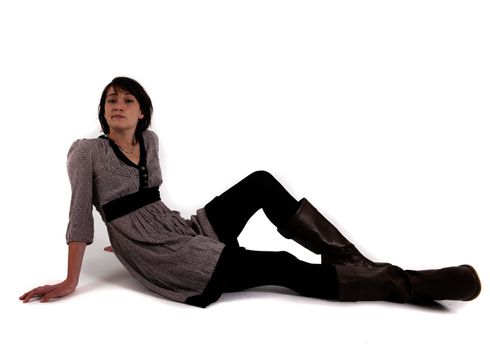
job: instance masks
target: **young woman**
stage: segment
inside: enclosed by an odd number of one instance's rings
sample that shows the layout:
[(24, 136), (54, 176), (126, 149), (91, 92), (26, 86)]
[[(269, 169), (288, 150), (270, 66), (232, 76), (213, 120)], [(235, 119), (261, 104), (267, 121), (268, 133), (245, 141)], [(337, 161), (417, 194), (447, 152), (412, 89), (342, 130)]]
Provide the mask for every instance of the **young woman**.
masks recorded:
[[(94, 229), (92, 207), (96, 207), (106, 225), (113, 252), (129, 272), (148, 289), (171, 300), (204, 307), (218, 300), (222, 293), (237, 291), (264, 285), (284, 286), (304, 296), (343, 301), (382, 300), (397, 302), (416, 302), (426, 300), (472, 300), (478, 296), (481, 286), (476, 270), (468, 264), (436, 270), (411, 271), (386, 263), (376, 263), (364, 257), (305, 197), (298, 201), (267, 171), (255, 171), (196, 211), (189, 220), (182, 218), (179, 211), (170, 210), (160, 199), (159, 187), (162, 183), (157, 134), (149, 129), (152, 112), (151, 100), (141, 85), (130, 78), (117, 77), (104, 88), (100, 101), (99, 118), (104, 134), (94, 139), (79, 139), (73, 142), (68, 152), (67, 166), (72, 192), (66, 239), (68, 246), (68, 275), (62, 283), (34, 288), (20, 297), (25, 303), (37, 296), (42, 302), (74, 292), (78, 283), (85, 247), (93, 242)], [(304, 262), (287, 252), (252, 251), (239, 246), (237, 238), (252, 215), (261, 208), (282, 236), (297, 242), (322, 257), (321, 265)]]

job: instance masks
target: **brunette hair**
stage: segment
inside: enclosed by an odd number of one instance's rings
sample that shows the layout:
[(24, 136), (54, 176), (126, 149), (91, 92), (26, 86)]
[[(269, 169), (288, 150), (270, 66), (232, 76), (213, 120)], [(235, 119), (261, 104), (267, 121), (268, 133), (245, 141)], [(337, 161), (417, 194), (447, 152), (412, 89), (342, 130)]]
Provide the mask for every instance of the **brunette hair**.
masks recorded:
[(121, 90), (131, 93), (137, 100), (140, 106), (141, 112), (144, 116), (143, 118), (139, 120), (135, 131), (136, 138), (141, 137), (142, 133), (150, 126), (152, 113), (153, 113), (153, 108), (151, 100), (149, 96), (141, 85), (133, 79), (126, 77), (115, 77), (104, 89), (99, 103), (98, 112), (99, 120), (102, 130), (106, 134), (108, 134), (110, 130), (109, 126), (104, 116), (104, 109), (107, 93), (111, 86), (117, 94)]

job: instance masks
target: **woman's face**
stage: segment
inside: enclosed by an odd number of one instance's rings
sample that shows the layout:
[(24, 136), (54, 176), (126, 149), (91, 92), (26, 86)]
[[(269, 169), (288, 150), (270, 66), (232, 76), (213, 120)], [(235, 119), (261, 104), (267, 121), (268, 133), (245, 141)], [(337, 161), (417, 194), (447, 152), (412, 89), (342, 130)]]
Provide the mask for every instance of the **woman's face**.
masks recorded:
[(126, 91), (119, 89), (118, 93), (115, 92), (113, 87), (110, 87), (106, 96), (104, 110), (104, 116), (111, 130), (120, 131), (131, 129), (136, 129), (138, 121), (144, 117), (140, 110), (140, 106), (137, 100), (133, 95)]

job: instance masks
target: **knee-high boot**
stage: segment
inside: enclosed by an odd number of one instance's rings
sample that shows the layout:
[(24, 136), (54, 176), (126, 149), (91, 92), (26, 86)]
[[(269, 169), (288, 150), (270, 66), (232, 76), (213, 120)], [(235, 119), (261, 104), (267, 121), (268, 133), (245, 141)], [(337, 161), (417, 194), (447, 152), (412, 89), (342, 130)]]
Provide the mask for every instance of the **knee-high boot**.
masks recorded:
[(383, 266), (387, 263), (376, 263), (368, 259), (361, 254), (354, 245), (345, 238), (334, 225), (329, 222), (306, 198), (301, 198), (298, 210), (282, 227), (278, 227), (277, 231), (286, 238), (295, 240), (295, 241), (311, 251), (322, 256), (322, 264), (329, 263), (339, 265), (374, 266)]
[(455, 267), (448, 267), (440, 269), (416, 271), (410, 270), (405, 271), (410, 278), (413, 288), (414, 295), (413, 296), (414, 300), (456, 300), (469, 301), (474, 299), (480, 294), (481, 288), (481, 283), (478, 275), (475, 269), (469, 265), (462, 265)]
[(339, 301), (366, 301), (383, 300), (401, 303), (429, 300), (458, 300), (467, 301), (472, 300), (479, 295), (481, 288), (480, 280), (474, 268), (468, 265), (463, 265), (455, 267), (449, 267), (437, 270), (414, 271), (408, 270), (404, 271), (399, 267), (389, 264), (384, 266), (366, 267), (347, 265), (335, 265), (338, 281)]

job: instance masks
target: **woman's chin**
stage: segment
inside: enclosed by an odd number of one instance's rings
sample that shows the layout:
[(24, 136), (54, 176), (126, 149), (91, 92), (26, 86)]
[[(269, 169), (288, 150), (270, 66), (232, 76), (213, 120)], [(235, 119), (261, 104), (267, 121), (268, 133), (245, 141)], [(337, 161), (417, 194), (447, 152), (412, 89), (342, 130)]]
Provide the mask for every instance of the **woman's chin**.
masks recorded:
[(110, 127), (110, 131), (112, 131), (116, 133), (127, 132), (128, 130), (132, 130), (133, 128), (132, 126), (122, 125), (109, 125)]

